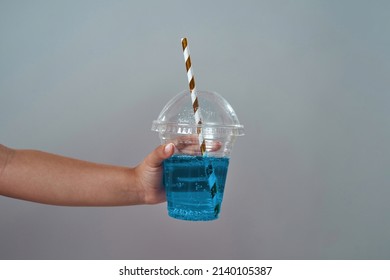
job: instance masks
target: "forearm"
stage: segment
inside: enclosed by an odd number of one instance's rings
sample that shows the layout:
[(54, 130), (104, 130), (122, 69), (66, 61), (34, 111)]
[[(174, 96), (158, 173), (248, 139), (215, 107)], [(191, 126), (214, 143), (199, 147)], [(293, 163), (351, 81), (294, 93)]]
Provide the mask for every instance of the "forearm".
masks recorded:
[(136, 185), (133, 169), (129, 168), (98, 164), (64, 157), (43, 152), (30, 150), (12, 150), (0, 146), (0, 190), (0, 194), (11, 197), (48, 204), (61, 205), (88, 206), (104, 206), (123, 205), (142, 204), (144, 199), (143, 194)]

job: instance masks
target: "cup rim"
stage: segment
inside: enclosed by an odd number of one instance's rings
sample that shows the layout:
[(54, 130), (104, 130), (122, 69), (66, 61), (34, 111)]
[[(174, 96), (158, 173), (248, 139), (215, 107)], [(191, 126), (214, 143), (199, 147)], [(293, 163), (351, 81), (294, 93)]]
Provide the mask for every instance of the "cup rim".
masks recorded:
[(160, 133), (161, 134), (168, 133), (189, 135), (190, 134), (197, 134), (198, 128), (201, 128), (203, 133), (205, 134), (226, 135), (241, 136), (245, 135), (244, 130), (244, 126), (240, 124), (230, 125), (225, 125), (209, 123), (197, 124), (182, 123), (166, 122), (157, 120), (153, 121), (152, 130)]

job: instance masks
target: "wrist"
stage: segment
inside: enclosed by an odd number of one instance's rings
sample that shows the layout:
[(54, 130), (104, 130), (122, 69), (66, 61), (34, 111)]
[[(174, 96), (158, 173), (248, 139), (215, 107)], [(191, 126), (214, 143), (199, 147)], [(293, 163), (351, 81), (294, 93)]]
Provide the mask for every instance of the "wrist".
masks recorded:
[(138, 167), (133, 167), (135, 168), (129, 168), (127, 174), (128, 174), (127, 195), (128, 193), (129, 203), (130, 205), (139, 204), (146, 204), (146, 200), (145, 189), (142, 183), (141, 172), (139, 172)]
[(0, 183), (3, 174), (14, 153), (16, 151), (5, 146), (0, 144)]

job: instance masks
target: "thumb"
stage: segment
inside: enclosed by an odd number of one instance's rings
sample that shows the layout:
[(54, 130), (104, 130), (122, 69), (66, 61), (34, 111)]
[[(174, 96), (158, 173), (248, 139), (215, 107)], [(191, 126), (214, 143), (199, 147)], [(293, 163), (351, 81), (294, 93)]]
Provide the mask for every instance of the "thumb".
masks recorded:
[(161, 166), (163, 161), (173, 155), (174, 151), (174, 145), (173, 143), (169, 143), (165, 145), (161, 145), (158, 147), (148, 155), (145, 159), (145, 163), (149, 166), (155, 168), (155, 167), (159, 167)]

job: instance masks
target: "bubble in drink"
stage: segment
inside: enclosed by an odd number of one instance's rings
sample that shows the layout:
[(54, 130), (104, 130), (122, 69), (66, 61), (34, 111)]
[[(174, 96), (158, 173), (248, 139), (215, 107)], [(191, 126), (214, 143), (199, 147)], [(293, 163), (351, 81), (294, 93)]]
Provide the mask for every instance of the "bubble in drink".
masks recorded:
[[(164, 185), (166, 189), (168, 208), (168, 213), (171, 217), (184, 220), (201, 221), (213, 220), (218, 218), (224, 192), (226, 177), (230, 158), (224, 157), (193, 156), (189, 155), (175, 155), (164, 161)], [(210, 173), (212, 172), (215, 179), (210, 187)]]

